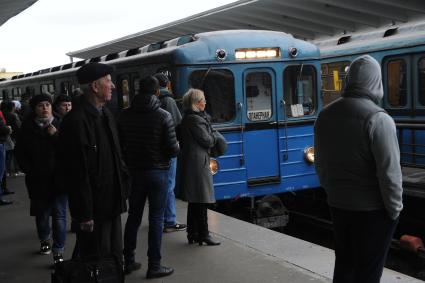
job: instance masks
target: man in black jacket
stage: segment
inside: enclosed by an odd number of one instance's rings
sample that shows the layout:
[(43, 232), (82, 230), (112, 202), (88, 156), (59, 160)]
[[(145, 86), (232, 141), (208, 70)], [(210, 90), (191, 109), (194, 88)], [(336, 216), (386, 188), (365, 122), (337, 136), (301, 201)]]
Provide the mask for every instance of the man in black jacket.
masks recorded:
[(161, 245), (163, 229), (163, 220), (167, 197), (168, 179), (170, 160), (178, 154), (179, 148), (171, 115), (166, 111), (160, 108), (160, 102), (155, 94), (159, 91), (158, 80), (151, 76), (140, 80), (140, 94), (135, 96), (130, 107), (124, 110), (118, 122), (124, 155), (132, 178), (132, 186), (129, 201), (129, 213), (125, 228), (124, 239), (124, 250), (125, 270), (127, 274), (140, 268), (140, 263), (135, 262), (135, 252), (137, 241), (137, 232), (141, 223), (145, 202), (149, 198), (149, 225), (148, 248), (148, 265), (147, 278), (155, 278), (170, 275), (174, 270), (161, 265)]
[(115, 121), (111, 113), (104, 105), (111, 99), (112, 91), (115, 87), (111, 79), (113, 68), (107, 65), (98, 63), (90, 63), (81, 67), (77, 72), (78, 81), (84, 94), (76, 100), (73, 108), (65, 117), (61, 125), (59, 148), (62, 168), (67, 174), (67, 179), (63, 181), (69, 194), (69, 204), (72, 217), (78, 221), (80, 228), (77, 232), (77, 240), (80, 257), (95, 255), (102, 256), (111, 253), (122, 259), (122, 240), (121, 213), (126, 212), (126, 198), (127, 194), (126, 181), (126, 170), (121, 155)]
[[(5, 150), (4, 143), (6, 140), (8, 136), (12, 132), (11, 127), (6, 125), (4, 118), (0, 117), (0, 181), (3, 177), (3, 174), (5, 174)], [(5, 188), (0, 188), (0, 206), (12, 204), (12, 201), (4, 200), (2, 197)]]

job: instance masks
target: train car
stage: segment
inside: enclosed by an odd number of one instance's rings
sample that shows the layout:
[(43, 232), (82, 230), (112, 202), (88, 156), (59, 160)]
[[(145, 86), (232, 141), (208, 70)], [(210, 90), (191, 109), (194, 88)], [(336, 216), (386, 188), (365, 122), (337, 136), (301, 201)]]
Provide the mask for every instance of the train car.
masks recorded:
[(397, 128), (401, 154), (401, 161), (403, 169), (403, 178), (405, 186), (405, 194), (425, 199), (425, 54), (425, 22), (414, 22), (387, 28), (334, 38), (317, 43), (321, 51), (322, 92), (321, 99), (324, 106), (340, 96), (345, 84), (344, 80), (351, 61), (363, 54), (368, 54), (375, 58), (381, 65), (384, 91), (384, 96), (381, 106), (394, 118)]
[(313, 124), (320, 107), (319, 97), (320, 85), (320, 69), (319, 50), (315, 45), (295, 38), (282, 32), (243, 30), (229, 30), (189, 35), (117, 53), (52, 68), (48, 71), (22, 75), (0, 83), (0, 92), (5, 97), (25, 92), (32, 95), (46, 91), (56, 94), (61, 93), (70, 93), (78, 86), (75, 77), (75, 71), (82, 65), (88, 62), (101, 62), (115, 66), (116, 71), (113, 77), (117, 88), (110, 106), (117, 111), (130, 105), (132, 97), (138, 93), (139, 78), (162, 71), (171, 78), (173, 92), (176, 100), (180, 101), (183, 94), (191, 87), (203, 89), (206, 96), (207, 104), (206, 111), (212, 116), (213, 126), (223, 134), (228, 142), (228, 149), (225, 155), (211, 161), (217, 200), (229, 200), (239, 198), (250, 198), (316, 188), (319, 186), (313, 163), (314, 158), (313, 139)]

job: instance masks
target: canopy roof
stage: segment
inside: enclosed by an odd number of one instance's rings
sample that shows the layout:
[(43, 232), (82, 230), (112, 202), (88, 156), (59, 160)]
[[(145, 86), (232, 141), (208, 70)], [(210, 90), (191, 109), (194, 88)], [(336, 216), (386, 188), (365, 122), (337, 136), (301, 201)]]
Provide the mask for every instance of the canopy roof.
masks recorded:
[(35, 3), (38, 0), (1, 0), (0, 3), (0, 26), (4, 24), (6, 22), (11, 18), (15, 16)]
[(402, 25), (412, 21), (418, 21), (425, 18), (425, 1), (420, 0), (294, 0), (242, 0), (213, 9), (176, 21), (87, 48), (67, 53), (68, 56), (85, 59), (118, 52), (143, 46), (151, 43), (164, 41), (184, 35), (208, 31), (231, 29), (255, 29), (283, 31), (292, 35), (297, 38), (315, 42), (325, 41), (331, 38), (347, 36), (361, 31), (394, 26)]

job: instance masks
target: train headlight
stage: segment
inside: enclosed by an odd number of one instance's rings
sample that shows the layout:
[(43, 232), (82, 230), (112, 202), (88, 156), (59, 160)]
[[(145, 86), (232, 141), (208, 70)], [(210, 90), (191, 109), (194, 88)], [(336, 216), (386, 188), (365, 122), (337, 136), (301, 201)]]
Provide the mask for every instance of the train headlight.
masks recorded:
[(218, 172), (219, 168), (219, 164), (217, 160), (211, 158), (209, 161), (209, 165), (212, 175), (214, 175)]
[(309, 147), (305, 148), (304, 152), (304, 156), (306, 160), (310, 163), (314, 163), (314, 147)]

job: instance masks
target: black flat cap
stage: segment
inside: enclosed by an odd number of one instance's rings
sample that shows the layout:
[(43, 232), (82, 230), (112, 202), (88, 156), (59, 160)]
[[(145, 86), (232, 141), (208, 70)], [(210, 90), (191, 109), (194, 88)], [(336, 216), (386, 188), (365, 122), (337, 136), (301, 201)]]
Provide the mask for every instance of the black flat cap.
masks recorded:
[(52, 104), (52, 99), (50, 95), (46, 94), (41, 94), (33, 96), (29, 102), (31, 108), (34, 109), (37, 105), (38, 103), (46, 101)]
[(84, 65), (79, 69), (77, 70), (76, 74), (78, 81), (79, 84), (85, 84), (90, 83), (96, 80), (114, 72), (114, 68), (111, 66), (105, 64), (99, 63), (87, 63), (89, 64)]

